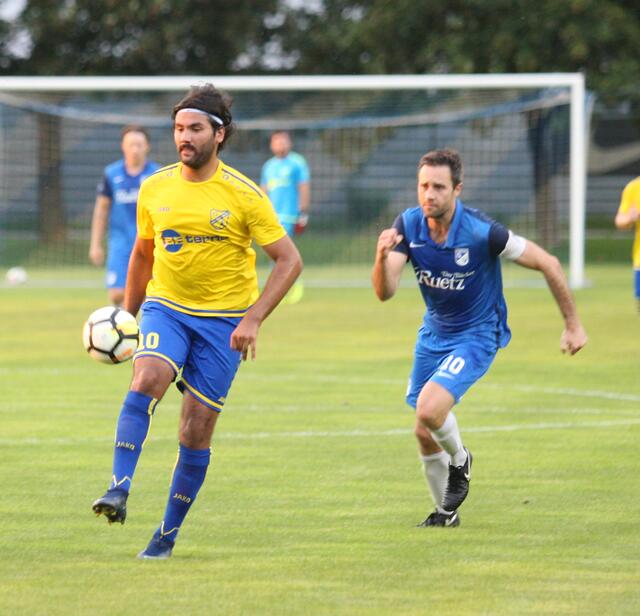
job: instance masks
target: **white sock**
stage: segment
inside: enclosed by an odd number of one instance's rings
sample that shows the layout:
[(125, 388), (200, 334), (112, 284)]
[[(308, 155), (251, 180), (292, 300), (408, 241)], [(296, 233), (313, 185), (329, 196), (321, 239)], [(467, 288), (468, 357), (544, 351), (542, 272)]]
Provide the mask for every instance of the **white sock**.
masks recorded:
[(451, 464), (455, 466), (459, 466), (463, 465), (466, 459), (466, 453), (464, 450), (456, 418), (453, 412), (450, 411), (442, 426), (436, 430), (431, 430), (431, 433), (440, 447), (450, 455), (451, 459)]
[(432, 498), (436, 507), (440, 506), (443, 500), (447, 484), (448, 478), (449, 454), (445, 451), (441, 451), (437, 453), (428, 455), (420, 455), (424, 473), (429, 489)]

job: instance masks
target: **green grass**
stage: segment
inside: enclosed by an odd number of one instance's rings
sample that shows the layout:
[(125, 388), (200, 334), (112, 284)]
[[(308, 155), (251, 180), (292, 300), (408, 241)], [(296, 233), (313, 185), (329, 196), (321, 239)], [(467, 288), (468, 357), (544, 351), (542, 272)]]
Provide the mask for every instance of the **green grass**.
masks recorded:
[[(462, 525), (457, 529), (418, 529), (414, 526), (431, 510), (417, 458), (410, 410), (402, 403), (414, 339), (422, 312), (417, 290), (408, 285), (390, 302), (381, 305), (367, 288), (350, 288), (349, 283), (366, 283), (367, 269), (306, 272), (310, 286), (301, 304), (280, 307), (262, 327), (257, 361), (242, 366), (218, 426), (209, 476), (183, 528), (171, 561), (141, 562), (134, 559), (161, 519), (177, 447), (178, 393), (172, 390), (159, 407), (136, 476), (125, 526), (111, 527), (90, 513), (90, 502), (102, 493), (110, 476), (113, 428), (130, 375), (130, 365), (110, 367), (91, 362), (80, 346), (80, 329), (85, 316), (106, 301), (95, 272), (87, 289), (72, 282), (86, 278), (86, 272), (63, 271), (54, 285), (46, 285), (49, 273), (33, 272), (28, 286), (0, 289), (2, 331), (0, 353), (1, 482), (0, 515), (0, 614), (106, 614), (636, 614), (640, 612), (640, 471), (637, 452), (640, 439), (639, 318), (633, 306), (629, 266), (588, 268), (592, 286), (576, 293), (590, 342), (583, 352), (571, 359), (558, 353), (561, 317), (545, 289), (516, 286), (507, 290), (513, 341), (498, 357), (489, 374), (466, 395), (456, 412), (464, 437), (475, 458), (471, 496), (461, 509)], [(341, 288), (311, 286), (324, 277), (347, 285)]]

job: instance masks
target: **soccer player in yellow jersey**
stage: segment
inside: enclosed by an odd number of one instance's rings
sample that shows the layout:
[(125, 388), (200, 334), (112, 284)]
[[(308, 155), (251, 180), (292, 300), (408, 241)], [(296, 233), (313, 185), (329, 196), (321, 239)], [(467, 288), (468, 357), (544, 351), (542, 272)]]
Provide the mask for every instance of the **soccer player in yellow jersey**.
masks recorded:
[(615, 224), (617, 228), (623, 230), (635, 228), (635, 237), (632, 252), (632, 258), (634, 273), (634, 286), (636, 302), (639, 313), (640, 311), (640, 202), (640, 176), (627, 184), (622, 194), (621, 202), (615, 218)]
[[(109, 522), (125, 522), (127, 498), (135, 468), (157, 403), (174, 379), (183, 394), (179, 431), (179, 452), (163, 520), (139, 558), (161, 559), (170, 557), (178, 531), (206, 476), (214, 428), (241, 359), (255, 358), (259, 325), (283, 298), (302, 270), (301, 256), (279, 222), (268, 198), (252, 181), (217, 158), (234, 130), (229, 99), (210, 84), (195, 87), (173, 108), (174, 138), (180, 161), (153, 174), (141, 185), (137, 216), (138, 232), (128, 271), (124, 308), (135, 315), (142, 306), (141, 339), (134, 359), (133, 378), (118, 419), (111, 484), (105, 495), (92, 504), (96, 515), (104, 514)], [(254, 239), (275, 263), (261, 295), (259, 294), (252, 243)]]

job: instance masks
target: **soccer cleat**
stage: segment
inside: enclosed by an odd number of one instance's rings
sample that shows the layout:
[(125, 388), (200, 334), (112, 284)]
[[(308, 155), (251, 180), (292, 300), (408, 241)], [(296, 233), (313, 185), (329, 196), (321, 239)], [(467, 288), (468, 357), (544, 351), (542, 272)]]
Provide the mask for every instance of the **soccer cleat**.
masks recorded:
[(124, 524), (126, 517), (126, 505), (128, 493), (122, 490), (109, 490), (100, 498), (95, 501), (92, 506), (94, 512), (97, 516), (104, 514), (109, 524), (116, 522)]
[(456, 527), (460, 525), (460, 518), (456, 510), (452, 514), (441, 513), (436, 510), (429, 515), (423, 522), (417, 525), (417, 527)]
[(455, 511), (459, 508), (466, 498), (468, 494), (471, 475), (472, 456), (469, 450), (465, 446), (464, 450), (468, 456), (464, 464), (460, 466), (449, 465), (449, 472), (447, 485), (441, 508), (447, 511)]
[(164, 537), (158, 537), (154, 536), (149, 543), (145, 550), (141, 551), (137, 556), (138, 559), (155, 559), (159, 560), (163, 559), (167, 559), (171, 556), (174, 545), (174, 542)]

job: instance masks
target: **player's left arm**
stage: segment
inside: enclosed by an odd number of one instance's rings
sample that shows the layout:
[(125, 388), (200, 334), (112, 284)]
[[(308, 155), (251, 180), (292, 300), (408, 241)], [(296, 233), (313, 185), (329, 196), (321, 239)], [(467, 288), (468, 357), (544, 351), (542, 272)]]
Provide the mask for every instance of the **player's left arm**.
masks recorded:
[(522, 238), (517, 238), (524, 242), (524, 250), (514, 261), (524, 267), (540, 271), (544, 276), (548, 286), (561, 312), (565, 323), (565, 327), (561, 337), (561, 352), (573, 355), (579, 351), (587, 342), (587, 336), (579, 318), (575, 302), (559, 260), (554, 256), (533, 242)]
[(310, 181), (306, 181), (299, 184), (299, 208), (300, 212), (308, 215), (309, 211), (311, 196)]
[(247, 359), (249, 351), (253, 360), (256, 356), (256, 343), (259, 327), (264, 320), (280, 302), (302, 271), (303, 265), (301, 257), (293, 241), (287, 235), (269, 244), (261, 246), (274, 263), (274, 266), (259, 298), (256, 302), (247, 312), (231, 335), (230, 347), (241, 352), (243, 361)]

